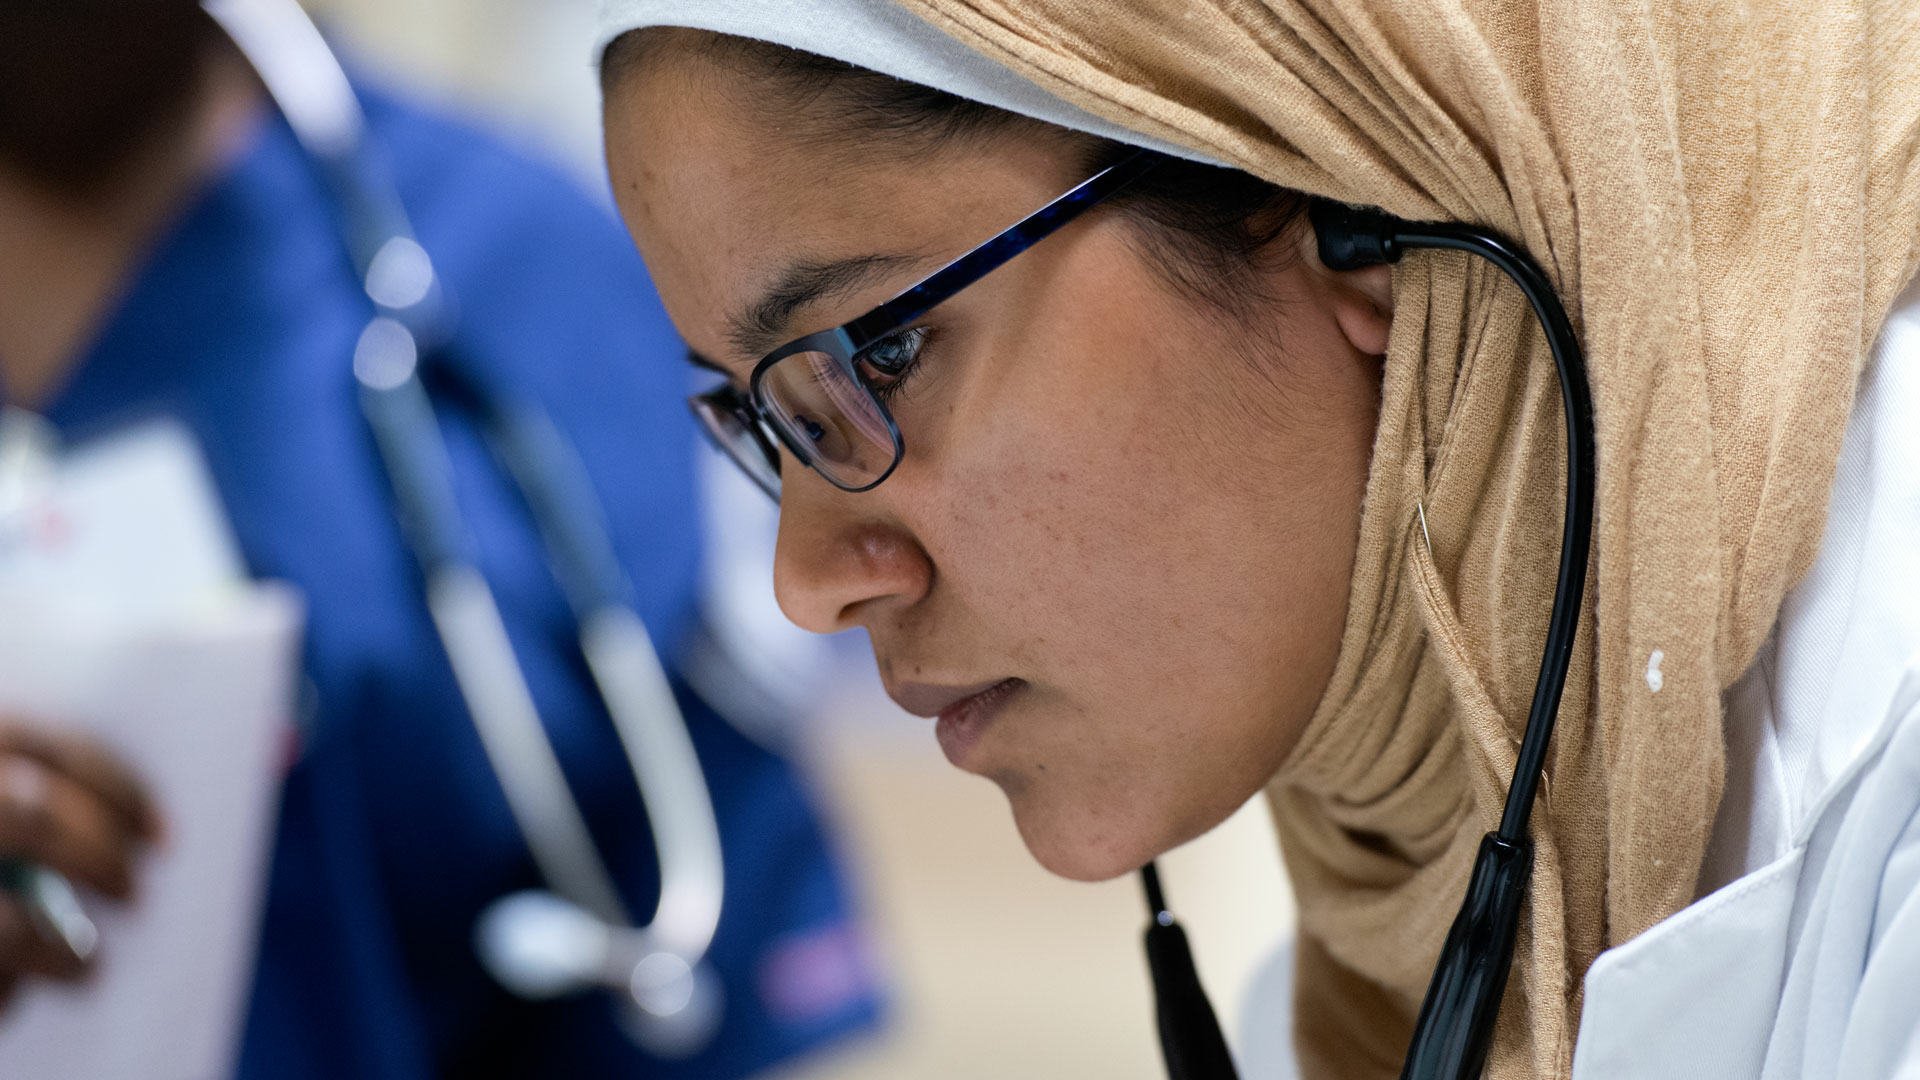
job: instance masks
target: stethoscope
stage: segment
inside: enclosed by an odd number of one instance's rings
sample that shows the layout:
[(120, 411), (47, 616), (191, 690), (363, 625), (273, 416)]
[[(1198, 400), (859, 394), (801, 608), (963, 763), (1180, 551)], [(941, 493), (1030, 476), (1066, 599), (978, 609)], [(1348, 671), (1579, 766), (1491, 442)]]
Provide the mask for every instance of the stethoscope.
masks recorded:
[[(1521, 905), (1526, 895), (1534, 859), (1527, 827), (1572, 654), (1588, 564), (1594, 494), (1594, 444), (1592, 405), (1580, 343), (1549, 279), (1521, 248), (1490, 230), (1460, 224), (1408, 222), (1376, 211), (1317, 199), (1309, 213), (1323, 264), (1337, 272), (1397, 262), (1407, 250), (1451, 248), (1488, 259), (1521, 289), (1543, 328), (1558, 374), (1567, 426), (1567, 477), (1562, 546), (1547, 638), (1530, 710), (1499, 828), (1482, 839), (1461, 907), (1449, 931), (1421, 1007), (1401, 1075), (1402, 1080), (1472, 1080), (1482, 1075), (1513, 954)], [(1231, 1080), (1238, 1075), (1194, 966), (1185, 935), (1168, 909), (1154, 865), (1141, 870), (1151, 919), (1145, 938), (1163, 1052), (1171, 1080)]]
[[(590, 835), (546, 735), (490, 590), (474, 563), (452, 491), (447, 453), (420, 370), (422, 352), (446, 340), (448, 313), (436, 276), (366, 141), (364, 115), (338, 61), (295, 0), (203, 0), (254, 66), (303, 146), (331, 183), (347, 221), (346, 240), (376, 311), (356, 345), (353, 368), (407, 535), (425, 574), (429, 610), (512, 813), (550, 890), (516, 893), (490, 906), (475, 931), (479, 955), (496, 980), (524, 998), (550, 998), (597, 985), (615, 993), (630, 1035), (656, 1053), (683, 1057), (706, 1046), (719, 1022), (720, 992), (705, 957), (717, 924), (723, 889), (718, 831), (703, 774), (659, 661), (636, 614), (580, 463), (552, 421), (532, 405), (494, 403), (472, 385), (456, 388), (485, 419), (489, 441), (531, 506), (580, 626), (581, 645), (640, 786), (661, 869), (661, 898), (651, 923), (634, 926)], [(1500, 826), (1485, 837), (1417, 1018), (1401, 1080), (1470, 1080), (1482, 1074), (1509, 969), (1534, 857), (1527, 826), (1566, 678), (1583, 596), (1592, 525), (1594, 473), (1592, 408), (1580, 344), (1549, 279), (1522, 249), (1490, 230), (1454, 223), (1418, 223), (1322, 200), (1309, 211), (1322, 262), (1335, 271), (1394, 263), (1409, 249), (1453, 249), (1487, 258), (1520, 287), (1543, 327), (1560, 382), (1568, 430), (1566, 503), (1557, 583), (1539, 675)], [(1145, 941), (1164, 1056), (1171, 1080), (1232, 1080), (1237, 1074), (1181, 928), (1170, 912), (1154, 864), (1141, 870), (1150, 916)]]
[(651, 922), (634, 922), (592, 837), (546, 733), (491, 590), (478, 568), (452, 487), (450, 459), (422, 373), (423, 359), (448, 340), (452, 317), (445, 293), (367, 134), (363, 111), (336, 56), (295, 0), (205, 0), (203, 5), (240, 47), (340, 203), (345, 241), (375, 310), (353, 350), (352, 367), (363, 411), (393, 489), (397, 514), (423, 573), (427, 606), (488, 759), (547, 889), (510, 894), (488, 906), (475, 927), (476, 953), (495, 979), (522, 999), (549, 999), (598, 986), (613, 994), (623, 1026), (637, 1043), (661, 1057), (686, 1057), (709, 1045), (720, 1022), (722, 990), (707, 958), (723, 903), (723, 870), (718, 826), (706, 780), (665, 672), (631, 601), (631, 590), (606, 531), (604, 515), (574, 449), (544, 411), (529, 402), (502, 402), (438, 364), (428, 379), (479, 419), (490, 448), (525, 498), (578, 623), (580, 646), (640, 788), (660, 868), (660, 896)]

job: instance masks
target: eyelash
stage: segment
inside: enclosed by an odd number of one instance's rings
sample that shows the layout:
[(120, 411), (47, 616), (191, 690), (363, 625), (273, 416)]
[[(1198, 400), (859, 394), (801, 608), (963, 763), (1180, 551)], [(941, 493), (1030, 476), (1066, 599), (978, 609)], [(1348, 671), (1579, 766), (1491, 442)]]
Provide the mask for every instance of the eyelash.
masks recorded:
[[(884, 404), (890, 404), (902, 391), (909, 379), (919, 371), (931, 333), (925, 326), (898, 331), (882, 338), (862, 353), (862, 376), (869, 389)], [(892, 371), (885, 371), (867, 361), (873, 351), (895, 343), (906, 344), (911, 348), (911, 354), (905, 362)], [(886, 382), (880, 382), (865, 372), (869, 369), (882, 370)]]

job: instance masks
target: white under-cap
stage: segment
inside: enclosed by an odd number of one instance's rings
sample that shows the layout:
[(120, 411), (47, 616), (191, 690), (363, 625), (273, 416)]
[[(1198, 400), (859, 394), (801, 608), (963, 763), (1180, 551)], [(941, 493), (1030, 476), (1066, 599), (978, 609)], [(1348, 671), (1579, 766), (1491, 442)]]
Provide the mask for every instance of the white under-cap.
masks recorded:
[(687, 27), (765, 41), (831, 58), (1067, 128), (1192, 159), (1208, 160), (1192, 151), (1133, 131), (1086, 112), (976, 52), (888, 0), (602, 0), (593, 54), (597, 60), (612, 40), (630, 30), (659, 26)]

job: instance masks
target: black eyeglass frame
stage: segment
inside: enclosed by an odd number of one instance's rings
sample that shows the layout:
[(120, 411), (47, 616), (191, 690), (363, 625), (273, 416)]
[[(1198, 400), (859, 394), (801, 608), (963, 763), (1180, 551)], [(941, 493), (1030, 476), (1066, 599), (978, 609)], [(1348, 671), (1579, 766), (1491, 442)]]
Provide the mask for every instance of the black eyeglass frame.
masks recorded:
[[(1161, 153), (1140, 148), (1098, 172), (1019, 221), (866, 313), (838, 326), (800, 337), (770, 352), (753, 368), (745, 395), (730, 385), (689, 398), (689, 403), (711, 440), (771, 497), (778, 501), (779, 447), (783, 445), (800, 462), (850, 494), (872, 490), (891, 476), (904, 456), (905, 441), (891, 412), (858, 371), (861, 353), (909, 325), (1079, 217), (1166, 159)], [(774, 419), (774, 412), (763, 396), (762, 385), (766, 373), (779, 362), (801, 351), (826, 354), (855, 387), (859, 388), (886, 424), (892, 443), (892, 460), (875, 480), (860, 486), (847, 485), (813, 463), (812, 455), (787, 428)], [(766, 475), (739, 457), (745, 451), (718, 429), (723, 415), (751, 435), (767, 458)]]

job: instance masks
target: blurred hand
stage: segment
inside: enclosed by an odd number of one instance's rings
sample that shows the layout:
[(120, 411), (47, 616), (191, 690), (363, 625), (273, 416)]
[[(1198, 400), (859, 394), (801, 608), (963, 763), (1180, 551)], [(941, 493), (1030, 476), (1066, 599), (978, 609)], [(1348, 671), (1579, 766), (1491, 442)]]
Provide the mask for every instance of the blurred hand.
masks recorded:
[[(142, 847), (160, 838), (160, 820), (138, 778), (105, 748), (83, 735), (0, 717), (0, 857), (24, 860), (58, 870), (76, 884), (123, 902), (133, 898), (135, 857)], [(0, 889), (0, 1007), (4, 1007), (22, 978), (38, 975), (71, 980), (83, 974), (87, 965), (57, 942), (43, 936), (25, 907), (9, 892)]]

